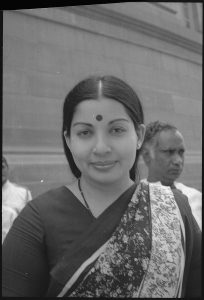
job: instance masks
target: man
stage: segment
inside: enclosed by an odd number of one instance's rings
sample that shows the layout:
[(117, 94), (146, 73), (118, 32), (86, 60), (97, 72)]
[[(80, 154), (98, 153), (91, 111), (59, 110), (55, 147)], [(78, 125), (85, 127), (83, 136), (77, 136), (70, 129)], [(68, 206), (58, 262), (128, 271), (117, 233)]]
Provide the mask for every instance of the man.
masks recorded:
[(147, 125), (146, 131), (141, 153), (145, 163), (148, 169), (148, 176), (147, 180), (150, 182), (155, 182), (160, 181), (164, 185), (169, 186), (173, 189), (180, 190), (183, 194), (187, 196), (193, 214), (201, 230), (202, 227), (202, 218), (201, 214), (202, 208), (202, 193), (194, 188), (189, 187), (183, 184), (175, 181), (177, 180), (182, 172), (184, 164), (184, 156), (185, 150), (184, 139), (182, 135), (176, 127), (170, 124), (156, 121)]
[(8, 179), (9, 171), (9, 167), (7, 161), (4, 156), (3, 158), (2, 156), (2, 244), (4, 240), (6, 235), (10, 229), (14, 220), (27, 203), (29, 201), (32, 199), (31, 192), (27, 189), (9, 181)]

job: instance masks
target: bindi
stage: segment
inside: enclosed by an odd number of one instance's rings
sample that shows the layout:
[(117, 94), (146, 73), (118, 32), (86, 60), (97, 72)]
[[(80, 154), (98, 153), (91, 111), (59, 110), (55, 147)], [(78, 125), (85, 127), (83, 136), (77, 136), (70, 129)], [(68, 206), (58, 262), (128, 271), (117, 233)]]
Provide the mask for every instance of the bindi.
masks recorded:
[(101, 116), (100, 114), (96, 116), (96, 120), (99, 121), (101, 121), (103, 119), (102, 114)]

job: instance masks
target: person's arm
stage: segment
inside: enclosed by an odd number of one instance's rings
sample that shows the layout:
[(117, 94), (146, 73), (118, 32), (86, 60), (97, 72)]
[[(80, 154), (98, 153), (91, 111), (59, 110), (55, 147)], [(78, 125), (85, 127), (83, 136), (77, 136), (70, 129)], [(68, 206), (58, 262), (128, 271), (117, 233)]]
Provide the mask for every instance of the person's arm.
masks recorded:
[(39, 215), (38, 210), (33, 201), (31, 201), (22, 211), (20, 214), (15, 220), (11, 228), (4, 241), (2, 248), (2, 297), (42, 297), (45, 295), (47, 288), (49, 275), (48, 266), (46, 255), (46, 249), (44, 241), (44, 233), (42, 221)]

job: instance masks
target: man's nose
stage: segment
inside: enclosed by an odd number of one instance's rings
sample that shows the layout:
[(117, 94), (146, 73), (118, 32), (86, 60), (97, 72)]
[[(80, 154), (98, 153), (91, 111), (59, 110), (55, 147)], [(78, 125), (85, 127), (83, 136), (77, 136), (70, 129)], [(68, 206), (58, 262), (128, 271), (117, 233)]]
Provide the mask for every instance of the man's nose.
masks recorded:
[(96, 138), (95, 144), (93, 148), (93, 153), (96, 154), (102, 155), (107, 153), (110, 152), (111, 152), (111, 148), (109, 144), (107, 139), (101, 135)]
[(178, 154), (174, 154), (173, 158), (172, 159), (172, 160), (175, 165), (179, 165), (183, 164), (183, 158)]

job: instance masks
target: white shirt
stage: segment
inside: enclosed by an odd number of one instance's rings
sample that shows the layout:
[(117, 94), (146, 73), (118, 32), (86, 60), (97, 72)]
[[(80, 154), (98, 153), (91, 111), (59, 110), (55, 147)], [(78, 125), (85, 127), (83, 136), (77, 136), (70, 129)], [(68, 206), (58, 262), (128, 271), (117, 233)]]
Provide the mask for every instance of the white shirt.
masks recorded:
[(189, 203), (191, 207), (192, 212), (201, 230), (202, 230), (202, 193), (196, 189), (191, 187), (189, 187), (179, 182), (174, 182), (175, 187), (183, 193), (183, 194), (187, 196)]
[(7, 180), (5, 184), (2, 187), (2, 243), (11, 226), (14, 220), (20, 212), (28, 202), (28, 201), (32, 200), (31, 192), (26, 188), (20, 186)]
[(7, 206), (2, 205), (2, 244), (8, 232), (12, 225), (14, 220), (17, 216), (18, 215), (14, 209)]

